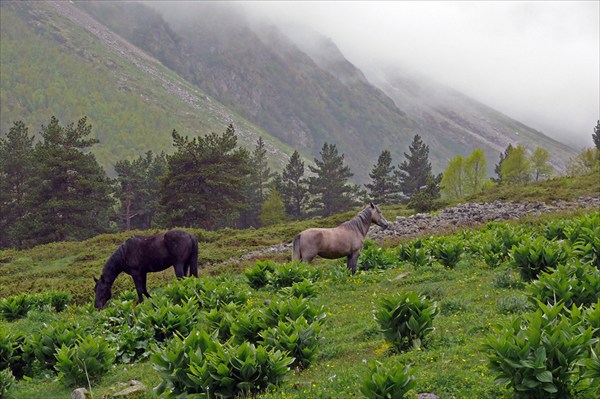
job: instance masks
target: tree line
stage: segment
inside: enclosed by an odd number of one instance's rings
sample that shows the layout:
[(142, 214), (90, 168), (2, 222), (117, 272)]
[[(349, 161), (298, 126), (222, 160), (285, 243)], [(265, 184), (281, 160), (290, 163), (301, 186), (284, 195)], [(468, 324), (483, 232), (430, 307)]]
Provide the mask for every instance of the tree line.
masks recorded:
[[(134, 159), (118, 161), (115, 165), (116, 178), (109, 178), (90, 150), (99, 140), (92, 138), (92, 127), (85, 117), (63, 127), (54, 116), (48, 125), (42, 127), (37, 142), (22, 121), (15, 122), (6, 135), (0, 138), (0, 235), (0, 248), (20, 248), (56, 241), (85, 239), (98, 234), (123, 230), (180, 227), (194, 227), (207, 229), (260, 227), (284, 221), (328, 216), (352, 209), (370, 200), (380, 204), (407, 203), (417, 209), (429, 210), (441, 196), (456, 199), (483, 190), (491, 185), (520, 183), (547, 178), (551, 173), (547, 151), (539, 147), (530, 157), (523, 146), (508, 145), (495, 168), (497, 178), (487, 179), (487, 163), (483, 150), (477, 149), (468, 157), (457, 156), (449, 161), (447, 170), (434, 176), (429, 159), (429, 148), (418, 134), (414, 137), (404, 161), (394, 166), (390, 150), (383, 150), (369, 174), (371, 181), (362, 188), (350, 182), (353, 175), (335, 144), (324, 143), (313, 165), (306, 166), (296, 150), (280, 174), (269, 169), (265, 142), (259, 138), (253, 151), (239, 147), (234, 127), (230, 124), (223, 133), (190, 138), (174, 130), (171, 134), (175, 151), (170, 155), (150, 151)], [(585, 156), (585, 151), (572, 162), (572, 173), (580, 173), (591, 165), (597, 165), (600, 123), (594, 130), (595, 151)]]

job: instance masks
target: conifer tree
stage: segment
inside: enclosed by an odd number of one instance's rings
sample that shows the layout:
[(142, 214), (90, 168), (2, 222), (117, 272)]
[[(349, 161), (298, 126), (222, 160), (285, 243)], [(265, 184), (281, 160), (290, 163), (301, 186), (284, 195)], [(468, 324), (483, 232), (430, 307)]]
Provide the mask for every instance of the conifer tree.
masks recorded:
[(247, 227), (251, 226), (258, 227), (260, 224), (260, 219), (261, 207), (266, 198), (267, 189), (273, 176), (273, 174), (268, 166), (267, 152), (264, 140), (260, 136), (255, 147), (251, 154), (250, 159), (251, 172), (248, 176), (246, 199), (247, 208), (243, 211), (240, 222), (242, 227)]
[(247, 176), (250, 172), (250, 156), (247, 150), (237, 147), (237, 137), (233, 125), (229, 125), (226, 131), (221, 135), (211, 133), (204, 137), (187, 138), (180, 135), (173, 129), (172, 136), (176, 150), (174, 154), (167, 156), (168, 170), (161, 182), (161, 203), (164, 207), (164, 219), (167, 226), (198, 227), (209, 229), (235, 226), (239, 219), (240, 212), (244, 209)]
[(298, 151), (294, 151), (288, 163), (285, 167), (282, 173), (280, 183), (278, 184), (280, 193), (285, 205), (286, 214), (297, 220), (303, 217), (305, 204), (308, 197), (308, 184), (306, 179), (304, 178), (305, 166)]
[(548, 151), (538, 146), (530, 158), (532, 172), (534, 181), (538, 181), (545, 178), (549, 177), (552, 173), (553, 168), (548, 161), (549, 157)]
[(383, 150), (378, 159), (377, 163), (373, 168), (369, 175), (373, 182), (365, 185), (368, 190), (370, 198), (377, 204), (389, 204), (399, 201), (399, 188), (394, 174), (395, 170), (395, 166), (392, 166), (392, 158), (389, 150)]
[(315, 159), (315, 167), (309, 165), (309, 169), (316, 175), (309, 178), (309, 192), (314, 197), (311, 202), (312, 208), (315, 213), (323, 217), (346, 211), (358, 204), (355, 198), (355, 188), (347, 181), (353, 175), (348, 166), (344, 165), (344, 155), (339, 155), (335, 144), (324, 143), (320, 153), (322, 159)]
[(401, 191), (410, 198), (427, 186), (427, 181), (433, 177), (432, 172), (431, 165), (429, 161), (429, 147), (425, 145), (420, 136), (416, 134), (409, 148), (409, 154), (404, 153), (406, 160), (399, 165), (395, 174), (399, 182)]
[(27, 197), (31, 192), (30, 181), (34, 173), (33, 150), (33, 144), (34, 136), (29, 136), (28, 129), (22, 121), (16, 121), (5, 137), (0, 137), (0, 232), (0, 248), (14, 246), (21, 247), (16, 230), (19, 222), (27, 212), (26, 203)]
[(37, 143), (34, 149), (34, 155), (37, 164), (36, 173), (32, 180), (33, 191), (29, 201), (30, 211), (25, 219), (24, 235), (30, 244), (35, 244), (74, 239), (83, 239), (109, 231), (109, 218), (113, 202), (109, 195), (110, 191), (110, 181), (92, 153), (87, 150), (99, 140), (90, 137), (93, 127), (87, 123), (87, 117), (81, 118), (75, 127), (72, 123), (65, 127), (61, 126), (56, 118), (52, 117), (50, 123), (42, 128), (40, 134), (43, 141)]

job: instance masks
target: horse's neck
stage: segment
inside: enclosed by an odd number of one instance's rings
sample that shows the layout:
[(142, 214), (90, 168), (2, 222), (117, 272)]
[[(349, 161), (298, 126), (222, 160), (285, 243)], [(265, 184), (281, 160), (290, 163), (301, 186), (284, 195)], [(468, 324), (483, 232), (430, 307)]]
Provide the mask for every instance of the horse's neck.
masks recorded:
[(102, 272), (101, 279), (107, 282), (111, 286), (122, 271), (121, 267), (119, 262), (112, 262), (108, 261), (105, 265)]
[(364, 211), (363, 211), (353, 218), (351, 221), (347, 222), (350, 226), (355, 226), (358, 231), (362, 234), (363, 238), (367, 235), (371, 223), (370, 220), (370, 215), (366, 215)]

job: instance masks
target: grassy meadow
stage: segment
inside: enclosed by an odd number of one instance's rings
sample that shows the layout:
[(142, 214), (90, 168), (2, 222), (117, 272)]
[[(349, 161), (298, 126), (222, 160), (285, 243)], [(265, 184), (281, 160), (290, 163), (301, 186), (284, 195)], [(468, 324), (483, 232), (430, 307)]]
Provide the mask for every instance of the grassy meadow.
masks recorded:
[[(93, 309), (93, 276), (98, 277), (107, 258), (132, 232), (98, 236), (87, 241), (54, 243), (25, 250), (0, 250), (0, 298), (60, 291), (69, 293), (72, 299), (66, 310), (58, 312), (45, 305), (33, 306), (25, 316), (0, 322), (0, 360), (8, 337), (25, 336), (20, 342), (25, 347), (28, 338), (53, 325), (76, 325), (79, 331), (117, 346), (128, 340), (124, 331), (139, 334), (141, 347), (128, 349), (135, 357), (131, 364), (124, 361), (123, 349), (102, 376), (80, 386), (91, 387), (93, 398), (102, 398), (115, 392), (117, 383), (135, 379), (146, 385), (148, 391), (131, 396), (138, 399), (161, 397), (151, 389), (160, 384), (164, 376), (153, 355), (174, 348), (171, 338), (176, 330), (183, 336), (202, 328), (222, 342), (237, 338), (232, 325), (254, 312), (265, 314), (276, 304), (283, 303), (296, 295), (284, 281), (291, 269), (309, 279), (306, 285), (306, 308), (316, 309), (313, 321), (304, 313), (317, 332), (317, 349), (303, 366), (292, 365), (292, 371), (281, 384), (256, 393), (257, 398), (341, 398), (364, 397), (361, 388), (375, 361), (385, 370), (398, 364), (411, 366), (415, 386), (403, 397), (416, 398), (418, 393), (431, 392), (442, 398), (516, 398), (513, 388), (493, 383), (498, 374), (490, 370), (488, 355), (481, 345), (517, 317), (532, 314), (536, 309), (531, 290), (508, 247), (495, 257), (485, 256), (484, 244), (492, 241), (496, 232), (508, 231), (522, 245), (534, 245), (535, 239), (566, 243), (570, 240), (559, 235), (573, 226), (590, 225), (599, 232), (600, 213), (596, 210), (576, 210), (503, 223), (495, 223), (403, 241), (368, 244), (359, 262), (359, 270), (354, 276), (348, 273), (342, 260), (332, 261), (322, 260), (295, 269), (289, 262), (290, 254), (277, 254), (241, 261), (234, 260), (247, 252), (291, 240), (296, 233), (311, 226), (333, 226), (352, 217), (353, 212), (321, 220), (292, 222), (262, 229), (209, 231), (192, 230), (200, 240), (200, 263), (204, 265), (198, 282), (176, 282), (171, 270), (149, 275), (148, 286), (154, 298), (135, 307), (132, 300), (133, 284), (129, 276), (121, 275), (115, 283), (112, 300), (107, 308), (99, 312)], [(435, 304), (437, 311), (431, 332), (418, 344), (399, 350), (381, 334), (375, 313), (383, 297), (413, 291)], [(557, 178), (543, 183), (520, 187), (498, 188), (470, 201), (482, 201), (519, 199), (547, 201), (599, 194), (596, 174), (580, 179)], [(75, 385), (66, 386), (64, 375), (40, 365), (39, 361), (7, 390), (7, 398), (68, 398)], [(170, 321), (169, 337), (148, 336), (134, 328), (159, 322), (157, 311), (169, 306), (182, 310), (176, 321)], [(271, 265), (270, 284), (253, 286), (245, 270), (256, 269), (267, 262)], [(592, 243), (588, 253), (574, 245), (563, 248), (569, 258), (589, 259), (597, 264), (599, 248)], [(169, 302), (162, 298), (187, 289), (194, 284), (203, 293), (195, 298)], [(414, 213), (403, 206), (382, 208), (389, 220)], [(435, 250), (446, 245), (461, 249), (450, 264)], [(577, 391), (575, 397), (592, 399), (598, 391), (588, 387)]]

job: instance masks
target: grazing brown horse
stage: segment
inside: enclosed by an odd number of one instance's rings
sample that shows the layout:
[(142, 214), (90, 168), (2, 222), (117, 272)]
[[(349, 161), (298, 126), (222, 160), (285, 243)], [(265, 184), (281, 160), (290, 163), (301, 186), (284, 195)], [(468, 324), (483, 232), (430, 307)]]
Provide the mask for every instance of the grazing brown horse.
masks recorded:
[(105, 264), (100, 279), (95, 279), (95, 309), (101, 309), (112, 296), (111, 288), (118, 275), (123, 272), (131, 276), (135, 285), (139, 302), (143, 302), (143, 296), (150, 297), (146, 287), (147, 273), (161, 271), (173, 265), (177, 278), (182, 278), (187, 274), (197, 277), (198, 273), (198, 240), (193, 234), (179, 230), (173, 230), (150, 236), (133, 236), (118, 247)]
[(347, 268), (355, 274), (357, 261), (366, 235), (371, 224), (374, 223), (386, 230), (389, 226), (389, 222), (385, 218), (378, 206), (370, 203), (367, 207), (350, 220), (334, 228), (311, 228), (303, 231), (294, 238), (292, 259), (310, 263), (314, 257), (318, 255), (324, 258), (331, 259), (335, 259), (347, 256)]

